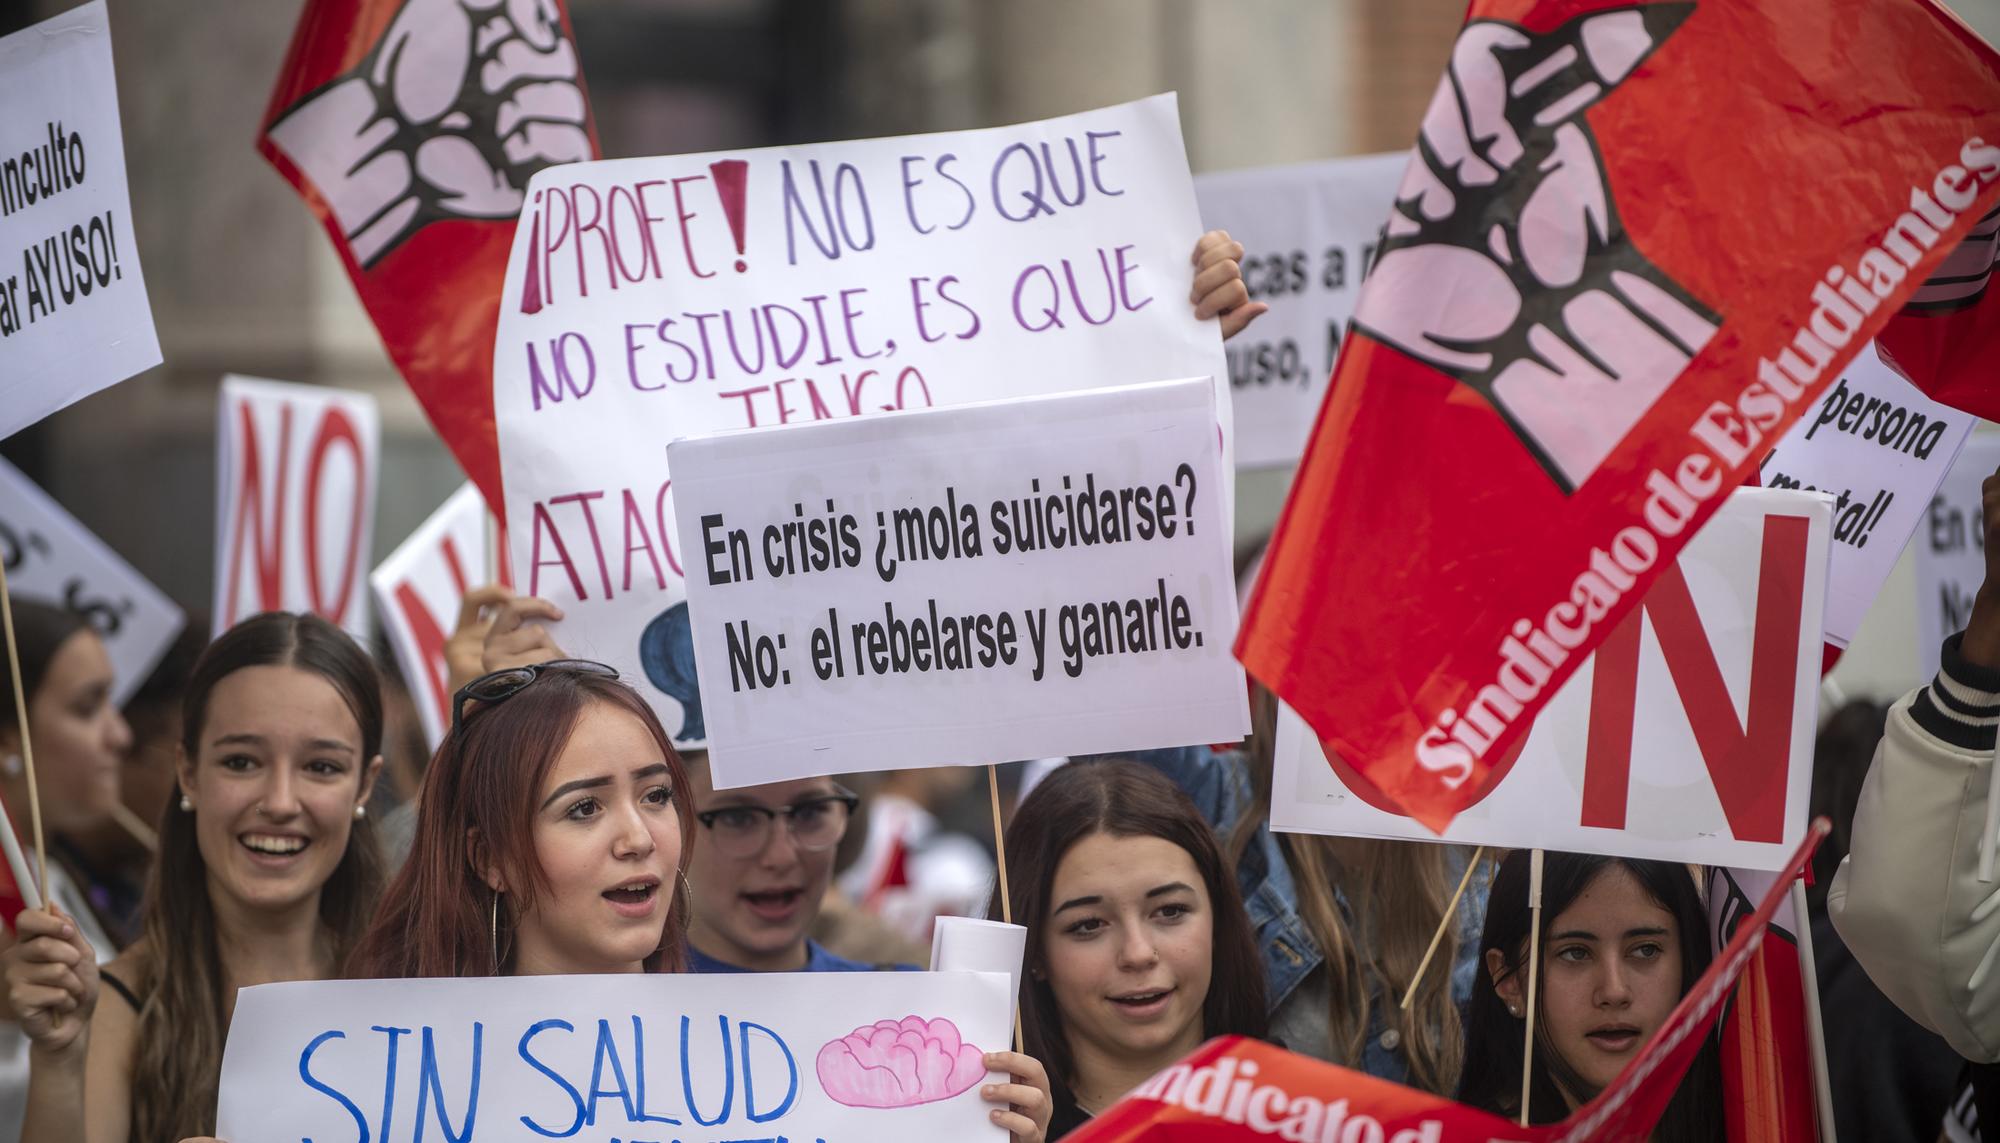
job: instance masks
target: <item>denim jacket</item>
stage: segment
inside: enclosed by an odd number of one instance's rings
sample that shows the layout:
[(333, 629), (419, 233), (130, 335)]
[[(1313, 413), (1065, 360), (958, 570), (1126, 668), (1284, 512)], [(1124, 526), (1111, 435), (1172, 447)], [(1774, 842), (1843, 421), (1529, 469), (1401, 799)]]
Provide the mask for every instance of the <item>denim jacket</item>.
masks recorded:
[[(1294, 876), (1267, 821), (1259, 826), (1238, 863), (1238, 883), (1265, 965), (1269, 1012), (1276, 1015), (1325, 958), (1298, 912)], [(1175, 781), (1217, 831), (1229, 831), (1253, 795), (1241, 752), (1198, 747), (1142, 752), (1137, 757)], [(1459, 954), (1451, 968), (1453, 997), (1463, 1013), (1474, 982), (1488, 886), (1485, 876), (1476, 874), (1458, 911)], [(1407, 1065), (1397, 1034), (1387, 1026), (1385, 1008), (1401, 999), (1381, 996), (1379, 982), (1371, 982), (1371, 1004), (1361, 1069), (1376, 1077), (1400, 1083), (1407, 1080)], [(1451, 872), (1462, 875), (1466, 854), (1455, 846)], [(1347, 914), (1348, 902), (1337, 893), (1338, 906)]]

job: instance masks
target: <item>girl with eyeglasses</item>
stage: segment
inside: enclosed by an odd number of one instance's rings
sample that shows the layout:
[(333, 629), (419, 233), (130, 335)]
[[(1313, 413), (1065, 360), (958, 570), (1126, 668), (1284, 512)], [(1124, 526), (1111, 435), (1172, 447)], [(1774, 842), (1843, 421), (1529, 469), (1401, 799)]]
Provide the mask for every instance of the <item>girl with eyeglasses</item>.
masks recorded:
[(361, 932), (380, 892), (381, 869), (365, 807), (381, 764), (382, 709), (378, 678), (369, 659), (344, 632), (317, 617), (269, 613), (250, 618), (220, 637), (198, 660), (184, 697), (177, 801), (164, 809), (141, 939), (101, 971), (73, 916), (33, 910), (19, 915), (20, 942), (5, 958), (8, 995), (33, 1043), (27, 1117), (20, 1137), (43, 1143), (116, 1143), (204, 1136), (212, 1130), (225, 1034), (237, 989), (257, 984), (330, 978)]

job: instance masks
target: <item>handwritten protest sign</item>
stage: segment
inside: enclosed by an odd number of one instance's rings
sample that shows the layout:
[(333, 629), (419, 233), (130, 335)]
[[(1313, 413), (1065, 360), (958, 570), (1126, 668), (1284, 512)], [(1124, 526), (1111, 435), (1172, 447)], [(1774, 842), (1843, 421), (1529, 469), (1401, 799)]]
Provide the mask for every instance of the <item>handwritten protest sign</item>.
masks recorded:
[(273, 608), (320, 614), (362, 640), (369, 638), (366, 576), (370, 561), (379, 465), (379, 419), (373, 399), (361, 393), (230, 376), (222, 382), (218, 430), (218, 478), (214, 630), (218, 635), (249, 615)]
[[(1930, 0), (1766, 0), (1606, 7), (1553, 0), (1474, 0), (1428, 112), (1317, 424), (1243, 617), (1243, 662), (1381, 790), (1437, 830), (1473, 801), (1510, 748), (1585, 657), (1627, 617), (1680, 550), (2000, 197), (2000, 54), (1951, 28)], [(1528, 636), (1561, 641), (1547, 680), (1502, 715), (1478, 704), (1509, 668), (1502, 645)], [(1800, 171), (1840, 170), (1804, 191)], [(1808, 44), (1788, 31), (1807, 25), (1828, 31)]]
[(682, 550), (691, 554), (688, 603), (716, 785), (735, 786), (847, 771), (934, 766), (1235, 740), (1248, 729), (1243, 676), (1227, 650), (1236, 617), (1212, 381), (1202, 379), (681, 440), (669, 446)]
[(1011, 1044), (1010, 1000), (1005, 973), (765, 974), (727, 975), (559, 976), (471, 979), (373, 980), (262, 985), (239, 992), (222, 1066), (216, 1134), (229, 1140), (421, 1139), (432, 1129), (453, 1140), (539, 1138), (718, 1141), (971, 1139), (1005, 1143), (977, 1089), (991, 1079), (981, 1056)]
[(450, 724), (452, 689), (444, 653), (445, 643), (456, 624), (463, 596), (471, 588), (494, 582), (512, 585), (506, 568), (490, 568), (489, 511), (474, 485), (467, 483), (455, 493), (370, 574), (370, 584), (385, 633), (421, 717), (429, 747), (435, 751)]
[(104, 639), (114, 667), (113, 700), (121, 705), (140, 685), (183, 627), (186, 615), (170, 599), (13, 466), (0, 459), (0, 559), (13, 595), (63, 607), (85, 616)]
[(1826, 611), (1826, 640), (1845, 648), (1880, 591), (1977, 419), (1933, 401), (1882, 362), (1871, 347), (1857, 356), (1834, 386), (1796, 423), (1761, 466), (1764, 486), (1822, 491), (1836, 497)]
[[(646, 625), (680, 599), (693, 555), (677, 548), (665, 442), (708, 432), (1225, 373), (1217, 326), (1193, 319), (1191, 254), (1201, 230), (1172, 97), (1165, 97), (1009, 128), (740, 152), (569, 164), (537, 173), (515, 239), (501, 311), (492, 382), (513, 558), (528, 591), (554, 600), (567, 614), (555, 636), (571, 653), (590, 651), (639, 682)], [(693, 722), (679, 700), (654, 685), (648, 693), (670, 728)], [(1233, 470), (1212, 491), (1229, 519)], [(1225, 451), (1232, 437), (1227, 404), (1220, 409)]]
[(1407, 154), (1397, 153), (1201, 175), (1194, 180), (1205, 227), (1225, 229), (1246, 248), (1241, 270), (1251, 299), (1269, 304), (1271, 310), (1225, 346), (1237, 433), (1237, 464), (1243, 468), (1285, 465), (1298, 461), (1326, 387), (1365, 273), (1407, 162)]
[(106, 5), (97, 0), (0, 39), (0, 107), (7, 111), (0, 133), (0, 438), (162, 361), (132, 229)]
[(1975, 594), (1986, 576), (1981, 486), (1985, 478), (2000, 470), (2000, 435), (1976, 435), (1966, 443), (1953, 467), (1929, 503), (1914, 544), (1917, 593), (1917, 647), (1921, 676), (1925, 680), (1937, 672), (1942, 639), (1967, 627)]
[[(1275, 746), (1272, 824), (1276, 830), (1590, 852), (1759, 869), (1775, 869), (1803, 835), (1810, 781), (1831, 513), (1824, 499), (1803, 492), (1747, 489), (1736, 492), (1626, 619), (1544, 708), (1520, 747), (1505, 754), (1479, 795), (1440, 837), (1356, 782), (1346, 764), (1330, 765), (1303, 719), (1283, 709)], [(1506, 644), (1509, 668), (1470, 717), (1478, 720), (1517, 705), (1519, 692), (1548, 673), (1538, 635)]]

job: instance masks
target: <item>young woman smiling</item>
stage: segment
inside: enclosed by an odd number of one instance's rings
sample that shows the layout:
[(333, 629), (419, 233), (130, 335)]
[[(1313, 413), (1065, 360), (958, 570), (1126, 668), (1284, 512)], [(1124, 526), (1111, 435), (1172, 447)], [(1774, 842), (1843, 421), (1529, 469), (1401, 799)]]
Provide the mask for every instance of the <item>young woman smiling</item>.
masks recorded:
[(1252, 929), (1214, 833), (1187, 797), (1157, 771), (1127, 760), (1099, 760), (1064, 765), (1035, 787), (1016, 809), (1005, 838), (1016, 914), (1028, 928), (1027, 969), (1020, 991), (1025, 1053), (1045, 1062), (1055, 1107), (1047, 1136), (1058, 1139), (1209, 1038), (1227, 1033), (1262, 1037), (1267, 1026), (1263, 976)]
[[(1645, 1045), (1710, 963), (1707, 916), (1688, 866), (1668, 862), (1551, 852), (1545, 855), (1536, 1046), (1530, 1096), (1531, 1122), (1558, 1121), (1601, 1091)], [(1530, 913), (1528, 905), (1529, 852), (1516, 850), (1502, 864), (1494, 880), (1481, 944), (1485, 969), (1475, 986), (1468, 1020), (1466, 1060), (1458, 1095), (1460, 1101), (1513, 1117), (1519, 1113)], [(1724, 1135), (1718, 1053), (1711, 1042), (1695, 1059), (1652, 1135), (1662, 1143), (1719, 1139)]]
[[(205, 1135), (211, 1130), (225, 1033), (237, 989), (255, 984), (331, 977), (373, 908), (382, 875), (364, 808), (377, 773), (382, 725), (379, 684), (370, 661), (344, 632), (315, 617), (270, 613), (247, 620), (218, 639), (200, 658), (186, 693), (176, 803), (165, 810), (141, 940), (99, 972), (89, 943), (71, 918), (37, 910), (20, 914), (20, 943), (5, 958), (9, 996), (34, 1046), (24, 1138), (61, 1143), (118, 1143)], [(118, 995), (98, 1004), (100, 980)]]

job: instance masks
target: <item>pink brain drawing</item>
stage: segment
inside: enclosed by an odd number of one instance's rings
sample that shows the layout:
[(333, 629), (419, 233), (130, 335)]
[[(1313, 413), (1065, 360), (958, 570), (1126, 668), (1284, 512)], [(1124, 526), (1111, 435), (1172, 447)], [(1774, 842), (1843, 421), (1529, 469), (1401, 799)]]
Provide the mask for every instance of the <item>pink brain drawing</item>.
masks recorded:
[(981, 1081), (987, 1074), (980, 1048), (962, 1042), (956, 1025), (944, 1018), (929, 1020), (913, 1015), (898, 1021), (883, 1020), (823, 1045), (815, 1062), (820, 1085), (831, 1099), (846, 1106), (885, 1109), (915, 1106), (959, 1095)]

